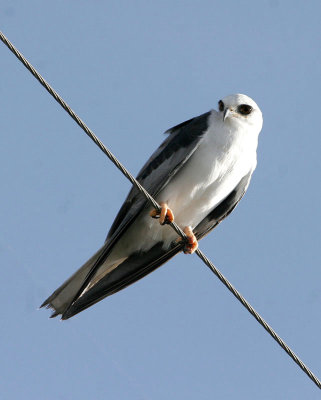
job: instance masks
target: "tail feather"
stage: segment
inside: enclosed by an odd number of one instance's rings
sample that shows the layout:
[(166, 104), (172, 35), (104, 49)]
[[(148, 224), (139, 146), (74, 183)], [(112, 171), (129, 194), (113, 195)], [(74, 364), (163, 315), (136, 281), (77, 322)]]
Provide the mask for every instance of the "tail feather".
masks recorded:
[(163, 264), (182, 250), (182, 245), (177, 245), (173, 248), (169, 250), (164, 250), (162, 247), (162, 243), (158, 243), (147, 252), (136, 252), (122, 262), (117, 268), (113, 269), (82, 295), (74, 301), (71, 305), (62, 315), (63, 320), (68, 319), (96, 303), (106, 297), (119, 291), (147, 275)]
[(168, 250), (163, 250), (162, 243), (158, 243), (146, 252), (137, 252), (126, 258), (112, 261), (107, 259), (94, 276), (82, 293), (76, 297), (84, 283), (89, 272), (96, 261), (105, 250), (106, 242), (103, 247), (96, 252), (94, 256), (90, 259), (73, 275), (48, 298), (41, 306), (53, 309), (52, 318), (61, 314), (63, 319), (68, 319), (106, 297), (128, 286), (156, 269), (176, 254), (182, 249), (182, 245), (177, 245), (173, 248)]
[(40, 307), (45, 307), (54, 311), (50, 318), (53, 318), (65, 312), (71, 304), (78, 291), (85, 279), (91, 268), (95, 262), (103, 252), (107, 244), (104, 244), (82, 267), (78, 270), (66, 281), (45, 300)]

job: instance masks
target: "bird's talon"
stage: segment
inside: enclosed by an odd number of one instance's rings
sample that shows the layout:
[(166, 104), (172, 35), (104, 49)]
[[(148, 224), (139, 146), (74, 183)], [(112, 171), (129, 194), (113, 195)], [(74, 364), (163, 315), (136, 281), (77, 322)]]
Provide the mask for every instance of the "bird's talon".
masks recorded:
[(164, 220), (162, 224), (163, 225), (172, 223), (174, 220), (174, 215), (171, 209), (169, 208), (167, 208), (165, 218), (164, 216)]
[(166, 203), (162, 203), (160, 204), (161, 208), (161, 210), (159, 213), (158, 210), (154, 209), (150, 212), (150, 216), (155, 219), (159, 219), (159, 223), (162, 225), (169, 224), (173, 222), (174, 220), (174, 215), (172, 211), (167, 205)]
[(150, 211), (150, 216), (155, 219), (159, 219), (160, 218), (160, 214), (158, 213), (156, 209), (152, 209), (154, 210)]
[[(198, 246), (198, 242), (194, 234), (192, 229), (188, 226), (189, 227), (185, 227), (183, 231), (187, 237), (186, 241), (185, 239), (185, 244), (183, 250), (184, 254), (192, 254), (197, 250)], [(178, 242), (178, 243), (182, 241), (182, 238), (179, 238), (175, 241)]]

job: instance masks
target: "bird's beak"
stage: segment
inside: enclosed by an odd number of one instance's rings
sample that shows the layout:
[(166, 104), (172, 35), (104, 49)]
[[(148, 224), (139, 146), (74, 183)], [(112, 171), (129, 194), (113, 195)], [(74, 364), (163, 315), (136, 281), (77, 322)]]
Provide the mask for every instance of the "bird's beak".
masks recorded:
[(231, 114), (231, 112), (229, 108), (226, 108), (223, 114), (223, 122), (225, 121), (227, 117)]

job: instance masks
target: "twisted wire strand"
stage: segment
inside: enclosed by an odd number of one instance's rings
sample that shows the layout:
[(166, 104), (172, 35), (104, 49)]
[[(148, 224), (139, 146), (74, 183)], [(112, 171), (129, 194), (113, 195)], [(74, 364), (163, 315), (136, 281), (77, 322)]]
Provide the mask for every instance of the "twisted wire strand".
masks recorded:
[[(46, 81), (37, 71), (18, 50), (7, 38), (0, 30), (0, 39), (23, 64), (40, 83), (54, 98), (71, 117), (84, 131), (87, 135), (107, 156), (131, 183), (136, 186), (138, 190), (142, 193), (154, 208), (160, 211), (160, 206), (153, 198), (134, 177), (118, 160), (105, 146), (100, 140), (59, 95)], [(211, 270), (227, 288), (241, 303), (259, 323), (272, 337), (314, 383), (321, 389), (321, 382), (317, 377), (290, 348), (271, 327), (250, 304), (215, 266), (199, 248), (195, 253)], [(174, 221), (171, 225), (178, 235), (186, 240), (186, 235)]]

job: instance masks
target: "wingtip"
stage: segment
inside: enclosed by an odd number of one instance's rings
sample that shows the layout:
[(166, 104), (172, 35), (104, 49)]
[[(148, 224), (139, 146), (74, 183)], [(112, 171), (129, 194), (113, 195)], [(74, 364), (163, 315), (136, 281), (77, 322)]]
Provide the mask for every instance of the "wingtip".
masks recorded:
[(54, 311), (50, 316), (49, 318), (54, 318), (58, 316), (60, 314), (58, 312)]
[(47, 307), (48, 303), (47, 300), (45, 301), (40, 305), (38, 309), (40, 309), (44, 307)]
[(61, 316), (61, 320), (66, 320), (70, 318), (76, 313), (72, 312), (72, 305), (66, 309), (62, 314)]

